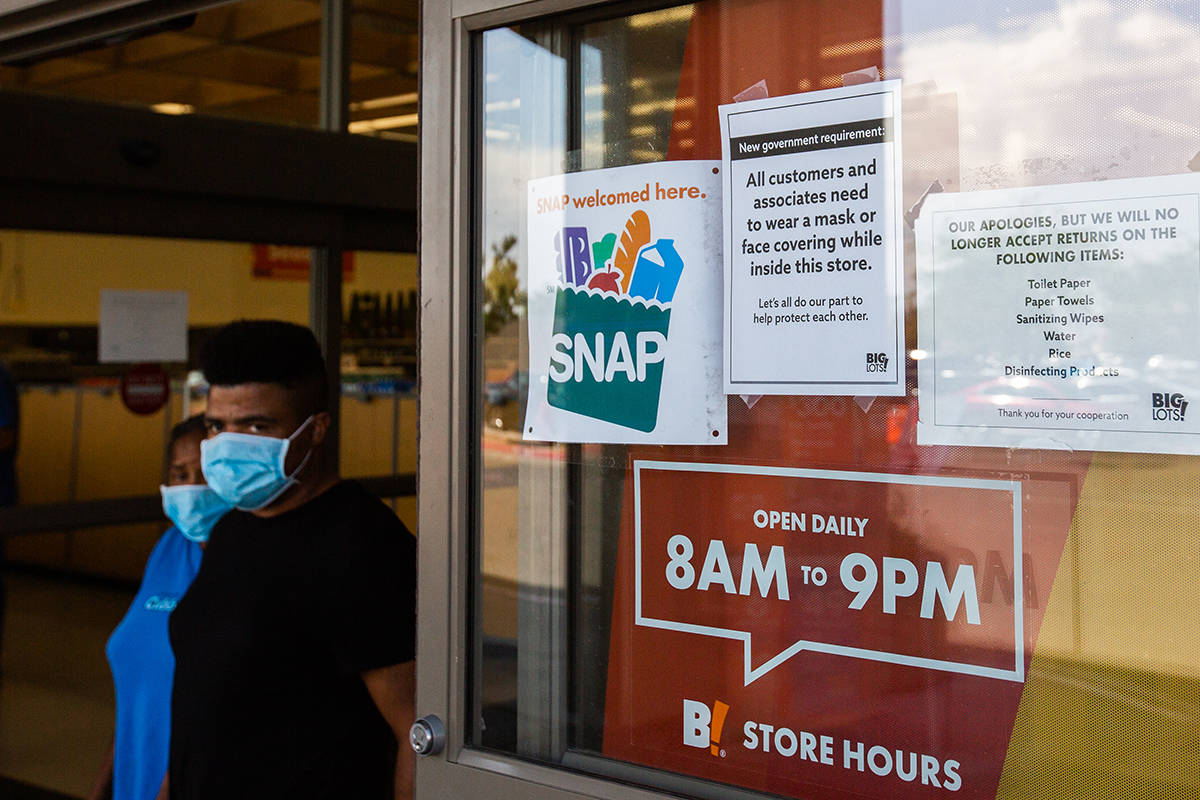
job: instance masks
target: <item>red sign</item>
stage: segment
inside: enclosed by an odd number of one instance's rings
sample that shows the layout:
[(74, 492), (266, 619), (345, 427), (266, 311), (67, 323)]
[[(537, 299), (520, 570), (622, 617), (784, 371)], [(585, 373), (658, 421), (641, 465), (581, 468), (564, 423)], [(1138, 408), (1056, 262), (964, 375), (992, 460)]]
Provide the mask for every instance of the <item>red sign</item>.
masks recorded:
[(169, 383), (167, 375), (158, 364), (139, 364), (133, 366), (122, 375), (120, 383), (120, 392), (123, 403), (133, 414), (144, 415), (154, 414), (164, 407), (169, 396)]
[(926, 475), (732, 464), (635, 460), (618, 565), (604, 748), (607, 756), (790, 797), (934, 798), (952, 792), (961, 797), (994, 798), (1041, 617), (1045, 582), (1054, 572), (1075, 502), (1070, 481), (1048, 478), (999, 479), (962, 473)]
[[(745, 643), (744, 682), (747, 686), (784, 662), (806, 651), (1018, 682), (1023, 679), (1022, 597), (1014, 591), (1021, 574), (1021, 490), (1018, 482), (787, 468), (643, 461), (634, 463), (638, 624)], [(978, 559), (962, 557), (963, 551), (1001, 554), (1001, 568), (985, 576), (1016, 603), (980, 603)], [(964, 506), (973, 509), (968, 537), (960, 515)], [(911, 529), (913, 519), (920, 519), (921, 531)], [(711, 504), (695, 498), (723, 498)]]
[[(258, 244), (253, 246), (252, 274), (254, 278), (287, 280), (308, 280), (311, 266), (311, 248), (299, 246), (265, 245)], [(354, 263), (353, 252), (344, 252), (343, 257), (343, 279), (348, 280), (353, 278)]]

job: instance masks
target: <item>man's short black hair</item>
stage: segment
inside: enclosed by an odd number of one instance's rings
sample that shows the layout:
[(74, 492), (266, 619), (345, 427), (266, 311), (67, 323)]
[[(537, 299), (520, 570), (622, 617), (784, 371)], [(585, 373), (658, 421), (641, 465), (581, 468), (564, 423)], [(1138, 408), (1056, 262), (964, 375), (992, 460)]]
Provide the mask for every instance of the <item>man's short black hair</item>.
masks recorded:
[(201, 358), (201, 367), (210, 385), (229, 386), (251, 383), (265, 383), (279, 385), (296, 392), (305, 406), (297, 410), (306, 415), (328, 409), (328, 382), (325, 362), (314, 334), (308, 327), (277, 320), (239, 320), (224, 326), (213, 333), (204, 346)]

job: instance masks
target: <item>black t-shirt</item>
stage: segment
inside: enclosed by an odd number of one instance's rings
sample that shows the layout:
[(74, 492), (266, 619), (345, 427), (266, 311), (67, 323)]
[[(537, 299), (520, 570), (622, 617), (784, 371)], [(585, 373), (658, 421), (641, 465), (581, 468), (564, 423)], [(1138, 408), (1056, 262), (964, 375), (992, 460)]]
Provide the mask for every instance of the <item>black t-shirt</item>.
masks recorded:
[(197, 576), (169, 619), (170, 637), (176, 660), (170, 753), (170, 785), (172, 800), (233, 800), (237, 798), (360, 799), (391, 798), (396, 741), (359, 677), (363, 671), (413, 660), (415, 641), (415, 539), (391, 511), (357, 483), (343, 481), (300, 507), (266, 520), (238, 510), (228, 513), (213, 530)]

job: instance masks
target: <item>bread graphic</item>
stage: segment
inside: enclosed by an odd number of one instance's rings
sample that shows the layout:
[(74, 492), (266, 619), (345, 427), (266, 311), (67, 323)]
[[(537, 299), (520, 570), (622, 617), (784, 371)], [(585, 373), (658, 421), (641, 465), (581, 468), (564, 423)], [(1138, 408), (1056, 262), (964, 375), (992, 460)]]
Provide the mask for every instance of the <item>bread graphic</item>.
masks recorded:
[(619, 244), (613, 258), (613, 267), (622, 274), (620, 283), (622, 293), (628, 291), (640, 249), (651, 242), (651, 230), (649, 217), (643, 210), (639, 209), (633, 212), (627, 222), (621, 235)]

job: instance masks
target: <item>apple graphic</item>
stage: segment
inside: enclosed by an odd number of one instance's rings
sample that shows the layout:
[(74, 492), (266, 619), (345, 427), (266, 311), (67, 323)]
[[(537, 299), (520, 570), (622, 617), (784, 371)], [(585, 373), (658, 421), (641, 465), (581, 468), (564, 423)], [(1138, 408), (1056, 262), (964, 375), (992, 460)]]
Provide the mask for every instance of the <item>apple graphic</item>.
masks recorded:
[(588, 289), (599, 289), (604, 292), (620, 293), (619, 285), (621, 274), (615, 270), (607, 270), (605, 271), (598, 271), (594, 273), (587, 283)]

